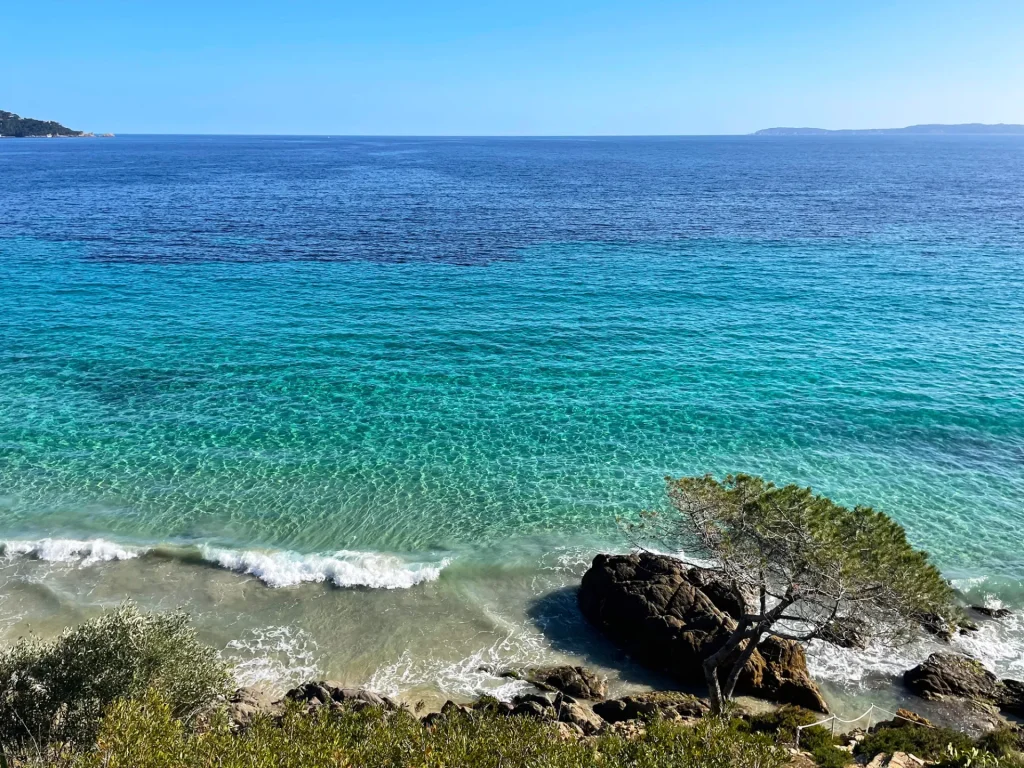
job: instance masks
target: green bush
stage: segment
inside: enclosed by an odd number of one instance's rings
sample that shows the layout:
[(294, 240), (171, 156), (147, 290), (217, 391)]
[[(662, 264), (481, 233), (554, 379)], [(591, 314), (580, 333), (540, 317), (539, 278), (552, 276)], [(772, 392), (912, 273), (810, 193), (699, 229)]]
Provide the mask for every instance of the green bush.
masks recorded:
[(172, 709), (154, 692), (142, 699), (122, 701), (111, 708), (98, 737), (96, 749), (83, 753), (64, 763), (65, 768), (337, 768), (348, 765), (369, 768), (581, 768), (598, 765), (613, 768), (784, 768), (789, 756), (764, 736), (737, 734), (719, 720), (710, 718), (693, 727), (661, 721), (650, 722), (643, 734), (631, 740), (612, 734), (589, 740), (563, 739), (554, 725), (523, 717), (509, 717), (481, 711), (470, 714), (451, 712), (426, 727), (407, 711), (385, 712), (374, 708), (333, 711), (323, 706), (310, 715), (293, 705), (279, 722), (261, 716), (240, 733), (232, 733), (223, 718), (216, 718), (202, 731), (185, 728), (174, 718)]
[(976, 745), (981, 750), (989, 752), (1000, 758), (1017, 757), (1021, 751), (1024, 751), (1024, 737), (1020, 731), (1012, 727), (1006, 726), (986, 733), (977, 740)]
[(870, 757), (880, 753), (892, 754), (897, 751), (907, 752), (926, 760), (943, 760), (948, 754), (948, 748), (951, 744), (958, 752), (969, 752), (974, 746), (970, 737), (961, 732), (946, 728), (932, 728), (909, 724), (904, 726), (880, 728), (866, 736), (855, 748), (855, 754)]
[(151, 688), (159, 691), (174, 718), (188, 724), (207, 709), (216, 697), (228, 691), (232, 678), (214, 650), (198, 642), (185, 614), (152, 614), (140, 612), (134, 605), (126, 604), (111, 613), (68, 630), (52, 641), (25, 639), (0, 652), (0, 745), (9, 752), (30, 746), (37, 751), (60, 744), (88, 744), (93, 741), (106, 710), (118, 700), (141, 695)]

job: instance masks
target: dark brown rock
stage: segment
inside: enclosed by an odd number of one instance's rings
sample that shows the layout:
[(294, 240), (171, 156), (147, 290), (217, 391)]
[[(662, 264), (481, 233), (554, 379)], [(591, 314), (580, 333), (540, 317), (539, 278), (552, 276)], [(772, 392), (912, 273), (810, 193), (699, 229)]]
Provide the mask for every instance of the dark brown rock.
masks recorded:
[(984, 703), (1017, 715), (1024, 715), (1024, 683), (1014, 680), (1000, 680), (977, 660), (957, 654), (933, 653), (925, 662), (904, 673), (904, 683), (913, 692), (923, 698), (934, 701), (942, 701), (950, 697)]
[(984, 606), (970, 606), (971, 610), (987, 618), (994, 619), (1001, 619), (1012, 615), (1012, 610), (1005, 608), (992, 608)]
[(558, 691), (578, 699), (603, 699), (607, 692), (607, 679), (583, 667), (564, 665), (552, 667), (531, 669), (525, 676), (528, 681), (541, 689)]
[(593, 711), (610, 724), (624, 721), (645, 719), (656, 716), (668, 719), (685, 718), (689, 719), (702, 717), (710, 710), (707, 702), (692, 695), (678, 692), (650, 692), (599, 702), (593, 706)]
[[(581, 610), (588, 620), (642, 664), (670, 674), (683, 683), (698, 685), (704, 684), (702, 661), (723, 645), (736, 626), (735, 617), (721, 606), (738, 611), (743, 599), (738, 590), (725, 585), (710, 586), (712, 580), (706, 572), (689, 567), (675, 558), (647, 553), (630, 555), (598, 555), (583, 578), (578, 597)], [(737, 692), (824, 712), (828, 711), (820, 692), (807, 671), (804, 650), (796, 643), (775, 638), (766, 641), (751, 657), (739, 682)]]
[(335, 703), (342, 705), (349, 705), (355, 708), (371, 706), (387, 710), (395, 710), (400, 707), (390, 698), (362, 689), (345, 688), (334, 683), (321, 681), (306, 683), (290, 690), (286, 693), (284, 699), (303, 702), (313, 706)]

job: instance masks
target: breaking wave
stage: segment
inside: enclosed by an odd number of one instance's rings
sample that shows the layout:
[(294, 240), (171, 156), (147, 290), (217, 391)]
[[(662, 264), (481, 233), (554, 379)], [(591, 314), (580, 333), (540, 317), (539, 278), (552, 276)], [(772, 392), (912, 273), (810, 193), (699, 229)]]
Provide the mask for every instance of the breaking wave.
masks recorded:
[(339, 587), (356, 587), (402, 589), (437, 579), (451, 560), (414, 561), (390, 554), (342, 550), (329, 554), (306, 554), (277, 550), (241, 550), (203, 545), (196, 547), (145, 547), (117, 544), (104, 539), (85, 540), (44, 538), (39, 540), (13, 540), (0, 543), (0, 555), (9, 559), (25, 557), (41, 561), (87, 567), (107, 562), (128, 560), (144, 557), (159, 557), (176, 559), (186, 562), (202, 562), (242, 574), (251, 575), (270, 587), (284, 587), (307, 583), (329, 582)]

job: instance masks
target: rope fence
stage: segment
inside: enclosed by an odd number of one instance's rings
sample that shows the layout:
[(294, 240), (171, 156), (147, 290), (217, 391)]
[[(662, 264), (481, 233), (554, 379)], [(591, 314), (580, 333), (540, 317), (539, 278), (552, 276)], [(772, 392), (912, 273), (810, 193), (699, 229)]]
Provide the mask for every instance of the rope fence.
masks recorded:
[(835, 715), (832, 715), (817, 722), (806, 725), (796, 727), (796, 745), (799, 749), (801, 732), (806, 728), (824, 725), (831, 722), (831, 728), (832, 736), (835, 737), (837, 724), (851, 725), (859, 722), (867, 718), (867, 727), (870, 728), (872, 724), (871, 719), (871, 715), (875, 712), (879, 712), (901, 720), (931, 728), (935, 728), (935, 726), (894, 713), (872, 704), (867, 711), (860, 716), (851, 720), (844, 720)]

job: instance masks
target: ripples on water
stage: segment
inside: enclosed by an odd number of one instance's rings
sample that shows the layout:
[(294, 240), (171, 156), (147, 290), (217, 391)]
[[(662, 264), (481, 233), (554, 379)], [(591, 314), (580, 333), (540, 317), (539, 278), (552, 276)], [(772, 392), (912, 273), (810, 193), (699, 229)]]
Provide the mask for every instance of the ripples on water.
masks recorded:
[(268, 573), (263, 550), (305, 574), (315, 558), (374, 566), (397, 558), (396, 573), (421, 574), (454, 557), (460, 579), (503, 564), (540, 569), (552, 548), (622, 546), (614, 517), (661, 504), (664, 474), (745, 471), (813, 486), (847, 503), (868, 503), (888, 511), (955, 577), (993, 576), (997, 596), (1021, 606), (1024, 557), (1019, 546), (1024, 492), (1024, 141), (1007, 138), (568, 140), (363, 140), (132, 137), (103, 142), (0, 142), (5, 184), (0, 210), (0, 536), (39, 556), (39, 539), (108, 540), (116, 547), (211, 547), (230, 568)]

